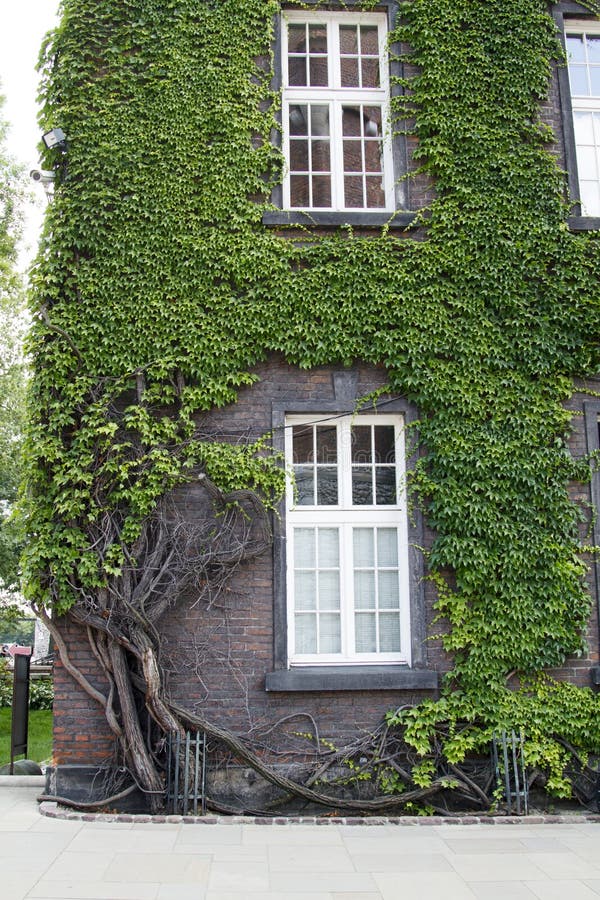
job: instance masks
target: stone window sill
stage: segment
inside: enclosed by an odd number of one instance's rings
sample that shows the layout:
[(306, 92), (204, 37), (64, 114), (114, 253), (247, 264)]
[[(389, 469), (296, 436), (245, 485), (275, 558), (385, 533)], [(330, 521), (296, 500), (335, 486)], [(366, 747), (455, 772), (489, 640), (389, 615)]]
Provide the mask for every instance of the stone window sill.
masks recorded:
[(325, 691), (415, 690), (435, 690), (438, 686), (438, 673), (431, 670), (423, 669), (411, 669), (406, 666), (317, 666), (297, 667), (285, 670), (279, 670), (267, 673), (265, 683), (266, 692)]
[(285, 226), (296, 225), (330, 227), (350, 226), (355, 227), (373, 227), (380, 228), (386, 225), (394, 229), (404, 229), (411, 226), (416, 218), (416, 214), (412, 212), (400, 212), (396, 213), (384, 212), (352, 212), (314, 211), (307, 212), (299, 211), (271, 210), (263, 213), (262, 220), (263, 224), (274, 226)]
[(578, 216), (572, 216), (567, 219), (569, 230), (575, 232), (596, 231), (600, 230), (600, 217)]

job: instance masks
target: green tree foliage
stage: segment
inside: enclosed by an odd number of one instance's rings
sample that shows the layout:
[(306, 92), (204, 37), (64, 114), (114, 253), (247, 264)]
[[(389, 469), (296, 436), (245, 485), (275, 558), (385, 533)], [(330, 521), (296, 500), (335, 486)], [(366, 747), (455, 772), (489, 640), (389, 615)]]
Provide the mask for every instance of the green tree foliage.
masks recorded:
[[(0, 587), (12, 591), (18, 589), (19, 577), (18, 563), (22, 545), (16, 526), (10, 517), (21, 478), (21, 450), (24, 414), (25, 370), (22, 349), (22, 342), (25, 329), (23, 280), (18, 268), (18, 251), (21, 235), (23, 206), (25, 198), (24, 174), (22, 168), (11, 159), (6, 150), (7, 123), (0, 119)], [(4, 99), (0, 96), (0, 115)]]
[[(285, 238), (260, 224), (273, 185), (281, 179), (282, 157), (271, 139), (278, 127), (272, 81), (273, 22), (281, 7), (277, 0), (63, 0), (63, 19), (46, 47), (44, 124), (64, 127), (70, 144), (66, 156), (48, 155), (46, 165), (57, 169), (57, 186), (35, 279), (31, 347), (34, 363), (25, 514), (32, 540), (26, 561), (29, 595), (63, 612), (75, 602), (79, 586), (98, 591), (122, 562), (122, 548), (100, 558), (89, 531), (108, 514), (121, 517), (123, 538), (132, 542), (158, 499), (200, 465), (224, 490), (253, 485), (269, 498), (282, 484), (264, 451), (212, 443), (197, 430), (202, 411), (234, 403), (238, 387), (253, 382), (253, 367), (272, 352), (301, 367), (362, 361), (386, 366), (391, 391), (409, 397), (421, 410), (420, 437), (423, 455), (412, 486), (437, 537), (427, 562), (439, 589), (439, 614), (446, 622), (444, 645), (456, 660), (442, 699), (409, 713), (407, 736), (425, 754), (441, 723), (472, 722), (472, 733), (447, 748), (454, 760), (486, 740), (497, 723), (534, 729), (539, 744), (552, 739), (556, 723), (540, 709), (560, 709), (561, 730), (599, 752), (599, 706), (592, 694), (542, 680), (539, 673), (579, 651), (590, 607), (578, 537), (579, 512), (567, 495), (568, 481), (588, 478), (587, 467), (566, 452), (570, 417), (563, 407), (575, 378), (598, 374), (600, 244), (596, 235), (568, 232), (565, 184), (539, 113), (553, 67), (563, 60), (545, 0), (408, 0), (393, 38), (410, 48), (409, 62), (418, 68), (393, 101), (397, 127), (413, 120), (422, 168), (433, 178), (437, 190), (417, 241), (386, 228), (364, 240), (349, 229), (318, 236), (308, 228)], [(524, 676), (520, 692), (506, 687), (509, 672)], [(586, 727), (571, 727), (584, 708)]]

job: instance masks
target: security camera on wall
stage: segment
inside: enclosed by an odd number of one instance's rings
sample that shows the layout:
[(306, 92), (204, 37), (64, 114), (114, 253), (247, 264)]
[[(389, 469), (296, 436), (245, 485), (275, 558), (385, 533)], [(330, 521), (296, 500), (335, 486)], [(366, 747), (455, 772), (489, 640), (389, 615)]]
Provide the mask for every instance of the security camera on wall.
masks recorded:
[(32, 169), (30, 172), (30, 176), (34, 181), (42, 183), (43, 185), (47, 185), (55, 180), (55, 173), (52, 171), (36, 169)]

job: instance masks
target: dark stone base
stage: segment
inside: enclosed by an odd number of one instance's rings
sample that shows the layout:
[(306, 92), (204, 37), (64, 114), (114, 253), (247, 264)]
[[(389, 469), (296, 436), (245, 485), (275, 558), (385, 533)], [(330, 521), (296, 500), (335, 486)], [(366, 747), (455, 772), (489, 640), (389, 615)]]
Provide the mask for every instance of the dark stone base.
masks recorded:
[[(131, 783), (127, 776), (119, 778), (119, 773), (114, 768), (80, 765), (60, 765), (46, 769), (46, 793), (54, 797), (67, 799), (77, 803), (94, 803), (108, 798)], [(108, 803), (107, 807), (123, 812), (143, 813), (149, 809), (146, 798), (142, 791), (137, 790), (125, 798), (113, 803)], [(90, 811), (108, 811), (108, 809), (95, 809)], [(118, 787), (119, 781), (123, 781), (123, 788)]]
[[(319, 814), (328, 808), (285, 797), (281, 803), (276, 802), (282, 797), (282, 791), (264, 779), (250, 768), (233, 764), (209, 767), (206, 774), (206, 793), (217, 811), (234, 815), (246, 814), (261, 815)], [(60, 802), (61, 798), (82, 805), (108, 799), (110, 795), (118, 792), (118, 785), (122, 779), (123, 789), (131, 782), (127, 775), (120, 779), (118, 771), (107, 767), (76, 765), (61, 765), (47, 769), (46, 774), (46, 793)], [(137, 790), (121, 800), (107, 802), (104, 806), (91, 808), (91, 812), (146, 813), (150, 810), (147, 798), (141, 791)], [(373, 786), (368, 782), (358, 782), (349, 784), (339, 783), (321, 784), (322, 789), (343, 804), (343, 799), (368, 799), (373, 793)], [(280, 772), (295, 781), (302, 782), (306, 774), (302, 766), (290, 764), (279, 766)], [(349, 770), (342, 768), (337, 768), (328, 773), (330, 778), (348, 778)], [(182, 809), (174, 810), (171, 805), (165, 805), (164, 814), (178, 814)], [(192, 800), (188, 807), (191, 815)]]

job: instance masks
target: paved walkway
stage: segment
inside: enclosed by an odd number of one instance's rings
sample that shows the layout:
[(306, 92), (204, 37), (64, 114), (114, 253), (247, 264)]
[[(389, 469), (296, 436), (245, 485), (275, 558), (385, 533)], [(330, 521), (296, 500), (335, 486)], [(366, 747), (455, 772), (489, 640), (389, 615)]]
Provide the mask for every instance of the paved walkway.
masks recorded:
[(146, 824), (54, 819), (41, 816), (35, 800), (40, 788), (0, 787), (0, 899), (7, 900), (80, 898), (86, 900), (268, 900), (520, 900), (597, 900), (600, 896), (600, 823), (581, 821), (577, 824), (435, 825), (430, 827), (387, 825), (368, 826), (291, 824), (279, 825), (239, 824)]

